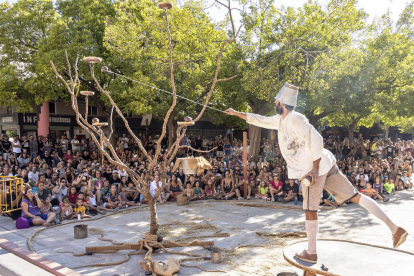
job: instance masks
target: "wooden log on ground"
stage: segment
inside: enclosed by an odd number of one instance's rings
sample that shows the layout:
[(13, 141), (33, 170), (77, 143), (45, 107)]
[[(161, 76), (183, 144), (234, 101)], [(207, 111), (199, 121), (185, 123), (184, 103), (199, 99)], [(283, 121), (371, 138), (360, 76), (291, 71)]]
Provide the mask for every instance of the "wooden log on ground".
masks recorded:
[[(136, 244), (112, 245), (108, 246), (106, 246), (86, 247), (85, 251), (88, 252), (96, 253), (108, 251), (119, 250), (137, 250), (141, 247), (138, 243)], [(200, 247), (209, 246), (214, 246), (214, 241), (195, 241), (188, 243), (179, 243), (170, 241), (166, 241), (162, 243), (165, 248), (185, 247), (192, 246), (202, 246)]]
[(166, 240), (163, 244), (165, 248), (183, 247), (194, 246), (202, 246), (200, 247), (209, 246), (214, 246), (214, 241), (199, 241), (188, 243), (178, 243), (167, 241)]
[(118, 250), (136, 250), (140, 249), (141, 246), (138, 244), (126, 244), (122, 245), (115, 245), (105, 246), (87, 247), (86, 246), (85, 251), (88, 252), (96, 253), (105, 251)]

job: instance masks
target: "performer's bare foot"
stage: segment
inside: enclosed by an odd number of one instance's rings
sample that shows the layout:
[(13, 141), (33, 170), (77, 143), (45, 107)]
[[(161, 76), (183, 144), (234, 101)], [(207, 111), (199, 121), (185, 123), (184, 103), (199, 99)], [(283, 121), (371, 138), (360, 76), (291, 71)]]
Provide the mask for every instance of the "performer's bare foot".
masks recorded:
[(400, 226), (395, 233), (393, 235), (393, 247), (396, 248), (403, 243), (404, 243), (408, 234), (408, 232), (402, 228)]
[(306, 250), (303, 250), (303, 252), (299, 254), (297, 253), (295, 254), (296, 258), (297, 258), (304, 261), (312, 263), (317, 263), (317, 254), (308, 254)]

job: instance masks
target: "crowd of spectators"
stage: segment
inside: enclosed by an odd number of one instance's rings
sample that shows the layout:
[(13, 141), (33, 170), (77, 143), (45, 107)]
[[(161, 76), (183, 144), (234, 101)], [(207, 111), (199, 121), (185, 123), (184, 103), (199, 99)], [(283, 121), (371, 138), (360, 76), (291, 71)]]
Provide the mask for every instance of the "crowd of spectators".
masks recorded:
[[(62, 135), (60, 139), (40, 138), (36, 139), (32, 136), (12, 137), (2, 134), (0, 141), (0, 168), (3, 179), (14, 176), (22, 178), (25, 184), (22, 188), (11, 180), (7, 182), (5, 188), (1, 186), (1, 200), (5, 198), (10, 209), (21, 207), (23, 209), (3, 214), (16, 219), (22, 216), (29, 220), (30, 225), (51, 225), (67, 219), (80, 219), (147, 203), (147, 199), (138, 192), (134, 184), (123, 169), (108, 162), (91, 139), (79, 139)], [(167, 174), (167, 184), (158, 199), (159, 204), (177, 200), (177, 195), (186, 195), (192, 200), (214, 199), (219, 200), (241, 199), (244, 197), (282, 203), (303, 201), (301, 180), (289, 178), (286, 163), (282, 156), (276, 140), (262, 139), (257, 163), (249, 156), (247, 162), (247, 180), (243, 175), (243, 144), (241, 140), (218, 136), (209, 138), (191, 135), (182, 139), (177, 157), (204, 155), (213, 167), (196, 175), (185, 175), (182, 169), (172, 172), (173, 164), (166, 164), (164, 156), (168, 153), (168, 139), (161, 141), (161, 153), (157, 164), (152, 171), (146, 170), (150, 162), (140, 150), (134, 139), (124, 134), (116, 139), (116, 152), (122, 161), (141, 177), (149, 174), (149, 185), (152, 196), (162, 187), (162, 178)], [(346, 139), (342, 141), (331, 138), (325, 139), (325, 148), (329, 149), (337, 158), (337, 164), (341, 171), (360, 192), (377, 200), (388, 201), (390, 195), (413, 186), (412, 177), (414, 146), (413, 141), (365, 140), (360, 136), (352, 141)], [(154, 155), (159, 135), (153, 137), (142, 137), (141, 141), (150, 156)], [(321, 198), (321, 205), (338, 206), (333, 197), (324, 192)], [(192, 148), (212, 151), (208, 153), (196, 153)]]

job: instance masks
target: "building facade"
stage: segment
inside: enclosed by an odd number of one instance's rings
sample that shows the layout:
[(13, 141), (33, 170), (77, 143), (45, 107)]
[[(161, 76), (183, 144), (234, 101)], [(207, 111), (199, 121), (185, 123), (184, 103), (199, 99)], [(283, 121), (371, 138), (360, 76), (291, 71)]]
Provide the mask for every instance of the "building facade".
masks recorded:
[[(14, 131), (20, 136), (24, 134), (28, 135), (39, 136), (46, 136), (38, 130), (46, 128), (48, 137), (60, 137), (64, 133), (71, 137), (76, 134), (79, 139), (88, 138), (89, 134), (77, 124), (75, 113), (70, 105), (62, 101), (50, 101), (43, 104), (39, 117), (45, 119), (39, 119), (36, 113), (20, 113), (14, 112), (5, 108), (0, 108), (0, 129), (1, 133), (6, 133), (6, 131)], [(161, 133), (163, 122), (153, 117), (147, 125), (142, 116), (136, 115), (130, 115), (126, 118), (131, 129), (139, 138), (146, 134), (154, 136)], [(201, 135), (207, 137), (213, 137), (225, 134), (225, 129), (223, 125), (215, 125), (211, 122), (207, 120), (200, 120), (193, 126), (187, 129), (187, 134)], [(88, 121), (91, 123), (92, 118), (97, 117), (102, 122), (107, 122), (106, 117), (94, 106), (88, 105)], [(128, 133), (122, 118), (117, 118), (114, 123), (114, 133), (119, 136)], [(85, 113), (86, 104), (79, 102), (79, 110), (81, 114)]]

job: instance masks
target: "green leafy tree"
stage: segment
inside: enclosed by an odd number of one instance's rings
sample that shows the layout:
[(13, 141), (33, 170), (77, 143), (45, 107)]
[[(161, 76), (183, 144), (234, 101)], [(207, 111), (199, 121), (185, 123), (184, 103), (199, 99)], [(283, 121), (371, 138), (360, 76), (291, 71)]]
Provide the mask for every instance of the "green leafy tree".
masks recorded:
[(6, 3), (1, 3), (0, 19), (0, 105), (8, 107), (17, 106), (17, 112), (23, 112), (32, 111), (32, 105), (40, 104), (56, 95), (46, 71), (40, 70), (36, 60), (42, 47), (46, 42), (53, 27), (60, 20), (51, 0), (21, 0), (13, 4)]
[[(370, 27), (367, 37), (363, 42), (362, 47), (343, 50), (342, 56), (345, 58), (338, 63), (352, 63), (351, 70), (341, 70), (333, 69), (340, 73), (334, 76), (337, 87), (343, 99), (338, 110), (329, 116), (331, 125), (346, 127), (348, 134), (348, 138), (352, 141), (354, 131), (357, 126), (371, 127), (373, 123), (383, 121), (387, 126), (394, 125), (398, 120), (393, 123), (394, 118), (412, 116), (408, 107), (404, 102), (406, 91), (411, 91), (414, 83), (412, 77), (414, 73), (413, 58), (414, 45), (410, 35), (405, 32), (401, 31), (403, 26), (410, 23), (410, 19), (414, 14), (411, 6), (407, 6), (399, 20), (395, 25), (388, 15), (384, 15), (378, 22), (374, 22)], [(330, 66), (335, 67), (334, 61)], [(333, 77), (327, 74), (327, 78)]]
[[(323, 58), (327, 53), (351, 42), (353, 33), (364, 28), (366, 14), (356, 8), (357, 0), (339, 1), (329, 1), (327, 8), (316, 2), (310, 1), (298, 9), (275, 6), (273, 1), (252, 1), (240, 2), (244, 8), (241, 13), (242, 19), (245, 29), (240, 44), (242, 54), (235, 70), (241, 77), (241, 84), (238, 96), (248, 104), (252, 112), (262, 114), (274, 114), (272, 108), (275, 96), (286, 81), (300, 87), (298, 110), (304, 113), (310, 119), (311, 123), (315, 123), (321, 118), (334, 111), (332, 104), (335, 100), (329, 89), (325, 86), (324, 90), (318, 89), (314, 79), (321, 69), (315, 66), (315, 60)], [(259, 143), (255, 142), (261, 140), (261, 131), (259, 127), (250, 126), (251, 153), (256, 159), (259, 151)], [(232, 9), (227, 6), (229, 13), (228, 18), (230, 21)]]

